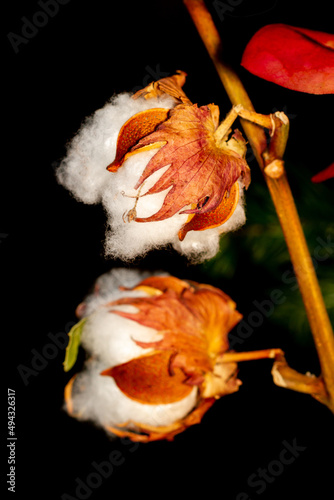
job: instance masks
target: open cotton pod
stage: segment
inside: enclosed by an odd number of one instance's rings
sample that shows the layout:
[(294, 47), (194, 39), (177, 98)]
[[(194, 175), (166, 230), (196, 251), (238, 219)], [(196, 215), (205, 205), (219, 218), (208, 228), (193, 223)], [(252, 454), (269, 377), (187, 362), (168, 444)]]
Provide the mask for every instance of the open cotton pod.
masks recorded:
[[(171, 439), (191, 425), (198, 423), (217, 398), (237, 391), (241, 382), (237, 378), (237, 364), (233, 361), (224, 361), (223, 357), (228, 349), (228, 333), (242, 318), (233, 301), (219, 289), (206, 285), (183, 281), (171, 276), (153, 276), (145, 278), (133, 271), (116, 269), (99, 278), (94, 290), (76, 310), (81, 321), (72, 329), (64, 363), (65, 371), (70, 370), (74, 366), (80, 342), (88, 355), (83, 371), (71, 378), (65, 390), (66, 408), (69, 414), (78, 419), (92, 421), (112, 435), (127, 436), (133, 440), (144, 442), (162, 439)], [(119, 289), (120, 279), (128, 286)]]
[(180, 71), (173, 76), (157, 81), (133, 95), (125, 93), (115, 97), (85, 122), (68, 147), (68, 151), (57, 172), (58, 181), (73, 193), (77, 199), (86, 203), (102, 203), (107, 213), (108, 223), (105, 246), (105, 254), (125, 260), (130, 260), (151, 250), (171, 244), (176, 250), (197, 261), (212, 257), (219, 251), (219, 234), (239, 228), (245, 221), (243, 202), (243, 189), (248, 187), (250, 180), (249, 168), (245, 160), (246, 144), (240, 132), (236, 129), (233, 134), (227, 120), (219, 122), (219, 108), (213, 104), (202, 106), (192, 104), (182, 89), (186, 76), (185, 72)]
[(77, 307), (77, 315), (80, 321), (70, 331), (64, 366), (65, 371), (70, 371), (75, 364), (80, 343), (87, 353), (87, 359), (82, 372), (72, 377), (65, 388), (66, 409), (70, 415), (78, 419), (91, 421), (105, 429), (110, 435), (130, 438), (135, 441), (146, 442), (164, 439), (172, 440), (176, 434), (201, 421), (202, 417), (218, 398), (238, 391), (241, 382), (237, 377), (237, 362), (241, 361), (281, 357), (283, 353), (279, 348), (237, 353), (229, 350), (228, 334), (242, 317), (232, 299), (216, 287), (183, 280), (164, 274), (151, 275), (133, 270), (115, 269), (97, 279), (93, 292)]

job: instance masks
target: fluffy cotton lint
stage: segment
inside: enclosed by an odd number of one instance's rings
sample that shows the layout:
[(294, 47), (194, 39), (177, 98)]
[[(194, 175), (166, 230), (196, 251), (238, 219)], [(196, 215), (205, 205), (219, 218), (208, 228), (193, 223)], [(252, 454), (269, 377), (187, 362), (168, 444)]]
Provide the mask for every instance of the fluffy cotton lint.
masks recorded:
[[(139, 340), (147, 342), (161, 339), (161, 334), (154, 330), (109, 312), (107, 304), (122, 297), (137, 296), (148, 296), (142, 291), (120, 291), (118, 286), (133, 286), (148, 276), (148, 274), (124, 269), (115, 269), (108, 273), (102, 275), (96, 283), (93, 293), (86, 297), (81, 307), (82, 316), (88, 318), (83, 328), (81, 342), (88, 356), (84, 369), (75, 379), (71, 396), (73, 409), (71, 413), (80, 420), (93, 421), (96, 425), (104, 427), (113, 426), (132, 420), (148, 425), (159, 426), (169, 425), (188, 414), (196, 406), (197, 396), (196, 386), (187, 397), (174, 403), (154, 405), (150, 404), (142, 404), (127, 397), (117, 386), (112, 377), (99, 375), (102, 371), (126, 362), (151, 351), (138, 346), (133, 340)], [(135, 311), (135, 307), (127, 306), (118, 306), (118, 308)]]
[(59, 182), (72, 193), (77, 200), (89, 204), (102, 203), (106, 213), (108, 224), (105, 245), (105, 255), (129, 261), (150, 251), (170, 244), (179, 252), (196, 261), (200, 261), (212, 257), (218, 252), (220, 234), (240, 227), (245, 221), (242, 190), (238, 207), (228, 221), (217, 228), (203, 231), (189, 231), (181, 243), (177, 234), (188, 218), (187, 214), (176, 214), (172, 217), (162, 221), (138, 223), (127, 216), (136, 204), (136, 216), (143, 218), (155, 214), (161, 207), (168, 190), (155, 194), (143, 196), (165, 171), (168, 166), (162, 168), (145, 181), (140, 192), (140, 197), (136, 203), (136, 197), (139, 193), (134, 187), (147, 164), (158, 149), (142, 152), (129, 157), (115, 174), (105, 169), (115, 159), (117, 138), (122, 125), (134, 114), (147, 109), (157, 107), (170, 109), (176, 104), (171, 98), (167, 97), (146, 100), (141, 98), (135, 100), (126, 92), (115, 97), (103, 107), (86, 120), (67, 148), (67, 153), (60, 165), (56, 174)]

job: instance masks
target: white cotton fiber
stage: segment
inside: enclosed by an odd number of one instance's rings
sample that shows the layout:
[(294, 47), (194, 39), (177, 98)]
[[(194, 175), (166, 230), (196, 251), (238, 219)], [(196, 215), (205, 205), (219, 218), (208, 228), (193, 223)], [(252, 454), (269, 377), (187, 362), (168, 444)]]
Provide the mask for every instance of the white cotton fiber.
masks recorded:
[[(130, 94), (124, 93), (115, 97), (86, 121), (68, 147), (68, 151), (57, 172), (57, 180), (79, 200), (87, 204), (102, 203), (106, 213), (108, 225), (106, 233), (105, 255), (130, 261), (139, 256), (143, 256), (150, 250), (164, 247), (169, 244), (192, 260), (199, 262), (214, 256), (219, 251), (219, 235), (224, 232), (236, 229), (245, 222), (245, 217), (242, 199), (234, 215), (220, 228), (203, 231), (190, 231), (181, 243), (178, 238), (178, 232), (188, 219), (188, 214), (176, 214), (172, 217), (162, 221), (146, 222), (135, 222), (134, 217), (145, 218), (158, 212), (162, 205), (168, 190), (156, 194), (143, 196), (167, 169), (168, 165), (162, 168), (145, 181), (140, 191), (133, 189), (149, 161), (159, 149), (155, 149), (130, 156), (114, 174), (105, 169), (115, 158), (118, 134), (123, 124), (133, 115), (143, 110), (156, 107), (172, 108), (176, 103), (169, 97), (146, 100), (142, 98), (133, 100)], [(131, 211), (135, 208), (136, 214), (131, 218)], [(136, 194), (140, 196), (136, 204)]]
[[(167, 220), (150, 222), (143, 222), (127, 221), (126, 214), (135, 206), (135, 199), (128, 196), (133, 196), (137, 193), (133, 188), (133, 179), (137, 180), (138, 177), (157, 150), (150, 151), (137, 154), (128, 159), (110, 182), (110, 189), (106, 190), (103, 197), (103, 204), (107, 212), (110, 229), (107, 233), (105, 246), (106, 254), (116, 256), (126, 260), (131, 260), (137, 256), (146, 254), (149, 250), (165, 246), (173, 242), (180, 228), (188, 219), (188, 214), (177, 214)], [(136, 206), (137, 217), (148, 217), (155, 214), (161, 207), (168, 190), (159, 193), (140, 197)], [(168, 167), (166, 166), (153, 175), (146, 181), (140, 194), (143, 195), (158, 179)]]
[[(115, 268), (110, 271), (101, 275), (94, 283), (93, 291), (85, 297), (81, 305), (80, 318), (89, 316), (99, 308), (104, 308), (106, 304), (124, 297), (135, 296), (140, 296), (147, 295), (139, 291), (126, 291), (120, 290), (120, 287), (131, 288), (137, 285), (138, 283), (152, 275), (152, 273), (135, 269)], [(155, 274), (163, 275), (167, 275), (166, 273), (157, 271)]]
[(156, 107), (165, 108), (172, 108), (175, 102), (169, 98), (164, 98), (148, 100), (142, 99), (134, 100), (129, 93), (123, 93), (114, 97), (101, 108), (85, 120), (77, 134), (68, 146), (66, 156), (61, 163), (57, 172), (57, 178), (60, 184), (67, 188), (78, 200), (88, 204), (99, 203), (106, 188), (106, 183), (115, 176), (105, 169), (115, 159), (117, 138), (121, 127), (131, 116), (143, 110)]
[[(143, 349), (136, 344), (135, 340), (147, 342), (160, 340), (162, 335), (158, 335), (156, 331), (141, 325), (134, 321), (127, 319), (121, 317), (108, 311), (108, 309), (104, 308), (98, 310), (89, 317), (84, 327), (82, 339), (81, 343), (85, 350), (94, 356), (99, 358), (106, 368), (121, 364), (152, 350), (150, 349)], [(117, 308), (127, 312), (136, 313), (136, 308), (122, 307)]]
[[(136, 322), (119, 316), (110, 312), (110, 303), (124, 297), (146, 297), (147, 293), (137, 290), (120, 290), (119, 287), (133, 287), (151, 274), (135, 270), (114, 269), (99, 278), (95, 285), (96, 292), (85, 298), (85, 308), (83, 316), (87, 318), (82, 334), (81, 343), (85, 350), (91, 355), (98, 358), (108, 367), (124, 363), (151, 350), (139, 347), (133, 340), (138, 340), (146, 342), (160, 340), (162, 336), (152, 329), (141, 325)], [(112, 306), (112, 310), (122, 310), (128, 312), (137, 312), (133, 306), (125, 305)]]
[(109, 426), (113, 426), (130, 421), (134, 421), (141, 424), (157, 426), (164, 426), (169, 425), (182, 418), (193, 409), (196, 403), (197, 393), (197, 388), (194, 388), (188, 396), (180, 401), (173, 403), (156, 405), (148, 404), (143, 404), (126, 397), (118, 388), (115, 382), (111, 377), (105, 376), (101, 376), (100, 372), (105, 369), (105, 365), (99, 361), (93, 359), (87, 363), (85, 371), (79, 374), (75, 383), (72, 398), (74, 415), (80, 420), (84, 420), (93, 421), (96, 425), (104, 427)]
[[(113, 426), (131, 420), (146, 424), (157, 426), (168, 425), (185, 416), (196, 405), (197, 391), (195, 387), (186, 398), (174, 403), (157, 405), (142, 404), (127, 397), (117, 386), (112, 377), (99, 375), (102, 371), (130, 360), (152, 351), (138, 346), (133, 340), (140, 340), (146, 342), (161, 340), (161, 334), (155, 330), (144, 326), (136, 322), (119, 316), (110, 312), (108, 303), (123, 297), (140, 296), (148, 296), (144, 291), (119, 291), (119, 285), (131, 287), (136, 285), (150, 275), (146, 273), (140, 273), (134, 270), (120, 269), (115, 269), (103, 275), (96, 282), (95, 291), (84, 299), (85, 308), (83, 316), (88, 318), (83, 328), (81, 343), (89, 357), (82, 372), (76, 378), (72, 394), (73, 415), (82, 420), (90, 420), (101, 426)], [(116, 306), (120, 309), (136, 312), (134, 306)]]

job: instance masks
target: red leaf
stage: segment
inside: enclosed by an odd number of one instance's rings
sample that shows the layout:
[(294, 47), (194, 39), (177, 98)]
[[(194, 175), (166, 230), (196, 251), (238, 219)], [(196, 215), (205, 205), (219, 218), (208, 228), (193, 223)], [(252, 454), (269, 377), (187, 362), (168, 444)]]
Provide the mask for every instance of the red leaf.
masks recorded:
[(331, 165), (314, 176), (313, 176), (311, 180), (315, 183), (319, 183), (334, 177), (334, 163), (331, 164)]
[(315, 94), (334, 94), (334, 35), (297, 27), (281, 24), (272, 24), (261, 28), (251, 39), (244, 52), (241, 63), (247, 70), (261, 78), (293, 90)]

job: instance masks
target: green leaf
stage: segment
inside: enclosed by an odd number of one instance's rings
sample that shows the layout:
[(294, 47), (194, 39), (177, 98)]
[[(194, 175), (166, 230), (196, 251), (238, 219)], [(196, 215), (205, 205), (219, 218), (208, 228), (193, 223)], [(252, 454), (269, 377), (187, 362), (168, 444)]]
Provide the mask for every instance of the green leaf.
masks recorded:
[(64, 369), (65, 372), (69, 371), (74, 365), (76, 361), (80, 344), (82, 332), (85, 323), (88, 318), (83, 318), (75, 325), (72, 328), (68, 334), (69, 338), (69, 342), (66, 348), (65, 359), (63, 363)]

